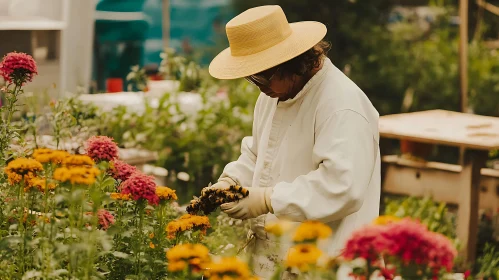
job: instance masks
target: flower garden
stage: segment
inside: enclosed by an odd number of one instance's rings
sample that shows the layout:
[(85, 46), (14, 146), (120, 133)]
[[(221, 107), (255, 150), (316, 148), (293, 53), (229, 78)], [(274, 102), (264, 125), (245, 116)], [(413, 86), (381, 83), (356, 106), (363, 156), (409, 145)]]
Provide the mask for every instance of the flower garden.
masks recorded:
[[(251, 257), (245, 253), (247, 222), (230, 219), (213, 206), (187, 213), (184, 206), (221, 172), (223, 165), (237, 156), (239, 142), (251, 126), (251, 98), (212, 100), (236, 87), (239, 92), (253, 92), (251, 88), (239, 83), (225, 85), (224, 90), (210, 86), (209, 81), (184, 75), (180, 79), (183, 86), (204, 83), (203, 101), (206, 106), (190, 119), (178, 111), (178, 104), (170, 102), (171, 94), (165, 94), (156, 108), (149, 107), (140, 115), (118, 108), (107, 114), (102, 114), (94, 107), (80, 103), (74, 98), (51, 101), (44, 112), (25, 108), (30, 101), (23, 88), (37, 73), (36, 63), (28, 54), (10, 53), (0, 63), (0, 72), (8, 84), (2, 89), (6, 102), (1, 108), (0, 167), (0, 279), (259, 279), (251, 273)], [(323, 253), (330, 237), (335, 234), (330, 228), (316, 221), (308, 221), (295, 228), (285, 221), (266, 226), (266, 231), (279, 239), (291, 241), (293, 246), (283, 263), (276, 263), (276, 280), (283, 271), (296, 272), (298, 279), (458, 279), (454, 273), (462, 272), (462, 278), (489, 277), (484, 279), (498, 279), (499, 253), (491, 249), (482, 257), (478, 275), (471, 275), (468, 267), (460, 265), (451, 223), (444, 207), (427, 204), (427, 216), (400, 210), (412, 201), (406, 200), (401, 204), (388, 204), (385, 210), (387, 214), (358, 230), (350, 237), (341, 256), (329, 256)], [(120, 159), (120, 149), (128, 146), (138, 146), (159, 152), (158, 166), (169, 167), (168, 186), (158, 185), (156, 178)], [(232, 199), (242, 199), (248, 190), (238, 188)], [(51, 145), (39, 140), (44, 134), (50, 134)], [(234, 108), (231, 114), (239, 113), (239, 118), (228, 118), (228, 108)]]

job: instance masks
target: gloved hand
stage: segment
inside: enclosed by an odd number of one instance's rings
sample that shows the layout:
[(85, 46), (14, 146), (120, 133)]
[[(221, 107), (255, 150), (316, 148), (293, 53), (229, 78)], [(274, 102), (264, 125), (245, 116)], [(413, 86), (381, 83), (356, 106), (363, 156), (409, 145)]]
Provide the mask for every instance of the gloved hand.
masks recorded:
[(248, 189), (250, 194), (246, 197), (236, 202), (225, 203), (220, 206), (221, 210), (227, 214), (232, 218), (245, 220), (246, 219), (255, 218), (261, 215), (269, 213), (273, 213), (270, 197), (274, 188), (268, 187), (253, 187)]
[(220, 179), (218, 179), (220, 180), (216, 183), (208, 187), (203, 188), (201, 191), (201, 195), (203, 196), (207, 190), (220, 189), (227, 189), (231, 186), (236, 186), (237, 184), (235, 181), (230, 178), (226, 177)]

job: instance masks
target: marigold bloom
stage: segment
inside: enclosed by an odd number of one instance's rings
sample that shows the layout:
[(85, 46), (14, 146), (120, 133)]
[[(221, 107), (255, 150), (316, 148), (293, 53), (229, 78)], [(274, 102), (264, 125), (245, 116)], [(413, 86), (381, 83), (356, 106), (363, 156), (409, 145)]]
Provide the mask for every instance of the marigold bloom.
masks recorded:
[(111, 161), (118, 158), (119, 150), (117, 144), (113, 140), (113, 139), (106, 136), (94, 136), (87, 140), (86, 145), (87, 154), (96, 161)]
[(28, 181), (27, 188), (24, 189), (27, 190), (31, 188), (35, 188), (42, 192), (43, 192), (46, 190), (44, 189), (53, 190), (57, 187), (56, 186), (54, 183), (47, 183), (45, 178), (41, 178), (37, 177), (32, 179), (31, 179)]
[(293, 238), (293, 241), (298, 243), (301, 242), (314, 242), (318, 239), (324, 239), (329, 237), (332, 233), (332, 229), (328, 226), (320, 222), (316, 221), (305, 221), (299, 225), (297, 229)]
[(31, 82), (33, 77), (38, 74), (37, 69), (36, 63), (31, 55), (23, 53), (11, 52), (4, 56), (3, 60), (0, 63), (0, 75), (7, 81), (11, 83), (13, 82), (17, 84), (23, 84), (28, 81)]
[(211, 280), (228, 280), (232, 279), (245, 280), (253, 279), (250, 273), (247, 263), (243, 262), (235, 257), (225, 257), (220, 259), (220, 261), (211, 263), (207, 266), (209, 269), (205, 271), (204, 275)]
[(389, 215), (384, 215), (376, 218), (373, 222), (373, 224), (378, 225), (385, 225), (391, 223), (400, 221), (401, 219), (395, 216)]
[(134, 166), (128, 164), (120, 160), (115, 159), (111, 162), (111, 166), (110, 171), (112, 177), (117, 180), (126, 181), (133, 173), (137, 172), (137, 168)]
[(156, 193), (160, 200), (177, 200), (178, 198), (175, 192), (175, 190), (173, 190), (167, 187), (163, 186), (157, 186), (156, 189)]
[(93, 160), (93, 159), (86, 155), (69, 155), (64, 159), (63, 164), (69, 166), (91, 166), (95, 165), (95, 162)]
[(53, 176), (54, 179), (63, 182), (70, 182), (73, 184), (79, 184), (90, 185), (94, 183), (96, 179), (96, 177), (101, 172), (97, 168), (93, 167), (83, 166), (74, 166), (72, 167), (62, 167), (55, 169)]
[(28, 179), (36, 177), (36, 173), (43, 170), (43, 167), (41, 163), (33, 159), (23, 158), (17, 158), (8, 163), (7, 168), (6, 166), (4, 170), (8, 177), (10, 184), (15, 184), (21, 182), (23, 178)]
[(283, 235), (287, 232), (292, 228), (292, 223), (287, 221), (279, 221), (271, 223), (265, 225), (265, 231), (276, 236), (277, 237), (279, 237)]
[(32, 155), (33, 158), (42, 163), (46, 163), (51, 162), (56, 164), (60, 164), (70, 155), (68, 152), (64, 151), (47, 149), (46, 148), (43, 148), (39, 149), (35, 149)]
[(166, 229), (168, 238), (171, 239), (175, 238), (177, 234), (189, 230), (200, 230), (202, 234), (206, 234), (206, 230), (210, 227), (209, 218), (205, 216), (199, 216), (186, 214), (176, 220), (172, 221), (168, 224)]
[(118, 200), (125, 200), (123, 201), (131, 200), (131, 195), (129, 194), (115, 193), (111, 193), (110, 195), (111, 199)]
[(136, 172), (127, 180), (121, 185), (121, 194), (130, 194), (134, 200), (146, 199), (149, 203), (154, 205), (158, 204), (159, 200), (158, 196), (156, 194), (156, 186), (154, 178), (151, 176), (146, 175), (140, 172)]
[(189, 266), (192, 270), (199, 271), (202, 265), (210, 261), (209, 254), (209, 250), (204, 246), (200, 244), (180, 244), (167, 251), (166, 254), (168, 262), (168, 271), (175, 272), (182, 271)]
[(322, 256), (322, 251), (318, 249), (315, 245), (311, 244), (299, 244), (292, 247), (287, 255), (286, 264), (287, 267), (297, 267), (300, 271), (305, 272), (317, 265), (317, 260)]

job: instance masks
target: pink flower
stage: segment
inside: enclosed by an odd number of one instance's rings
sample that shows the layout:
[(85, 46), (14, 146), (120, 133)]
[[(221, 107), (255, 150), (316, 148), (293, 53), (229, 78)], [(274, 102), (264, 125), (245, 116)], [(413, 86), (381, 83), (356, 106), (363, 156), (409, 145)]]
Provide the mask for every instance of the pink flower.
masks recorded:
[(454, 260), (457, 254), (456, 250), (449, 239), (441, 234), (429, 231), (425, 225), (407, 218), (385, 225), (369, 225), (356, 231), (347, 242), (343, 254), (346, 259), (351, 260), (355, 258), (360, 257), (375, 263), (380, 255), (394, 257), (404, 265), (415, 264), (419, 266), (431, 269), (435, 277), (443, 267), (448, 271), (452, 269)]
[(111, 213), (104, 209), (100, 209), (97, 213), (99, 221), (99, 226), (100, 224), (101, 229), (106, 230), (113, 224), (115, 223), (115, 221), (114, 217)]
[(126, 163), (122, 161), (116, 159), (112, 161), (112, 168), (110, 169), (112, 177), (117, 180), (126, 181), (131, 175), (137, 171), (137, 168)]
[(22, 84), (28, 81), (32, 81), (32, 78), (38, 73), (36, 63), (32, 57), (29, 54), (12, 52), (4, 56), (3, 60), (0, 63), (0, 75), (7, 81), (11, 83)]
[(130, 176), (121, 186), (121, 194), (130, 194), (134, 200), (145, 199), (151, 204), (156, 205), (159, 203), (159, 199), (156, 193), (156, 186), (155, 182), (154, 177), (146, 175), (142, 173), (137, 171)]
[(113, 140), (113, 139), (106, 136), (94, 136), (88, 139), (86, 143), (88, 156), (89, 156), (96, 161), (111, 161), (114, 159), (118, 158), (118, 152), (119, 152), (117, 144)]

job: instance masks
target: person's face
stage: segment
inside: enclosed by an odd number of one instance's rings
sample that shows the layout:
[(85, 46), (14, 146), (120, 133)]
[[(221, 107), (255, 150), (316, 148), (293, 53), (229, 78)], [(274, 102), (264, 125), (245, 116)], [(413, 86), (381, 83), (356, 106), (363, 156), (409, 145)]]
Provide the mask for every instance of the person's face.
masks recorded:
[(261, 72), (244, 78), (257, 86), (263, 93), (272, 98), (279, 98), (284, 99), (290, 92), (293, 86), (293, 82), (291, 77), (288, 77), (282, 74), (278, 66), (277, 66)]

